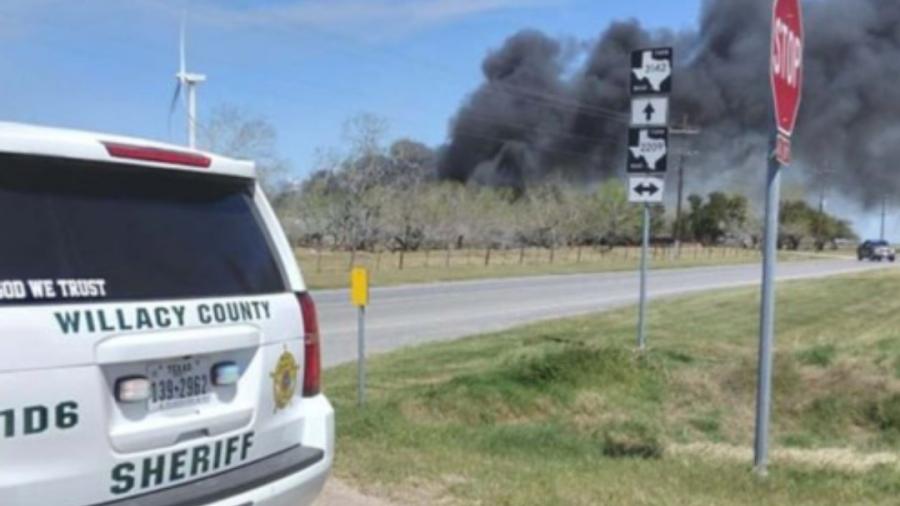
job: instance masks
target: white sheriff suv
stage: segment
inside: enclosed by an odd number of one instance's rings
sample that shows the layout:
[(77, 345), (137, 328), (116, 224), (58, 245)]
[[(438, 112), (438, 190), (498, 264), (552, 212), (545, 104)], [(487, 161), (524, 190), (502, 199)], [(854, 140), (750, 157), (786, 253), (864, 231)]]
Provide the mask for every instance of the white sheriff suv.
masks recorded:
[(257, 181), (254, 164), (158, 143), (109, 135), (0, 123), (0, 506), (296, 506), (311, 503), (320, 492), (329, 473), (334, 453), (334, 411), (320, 391), (320, 345), (316, 311), (284, 234)]

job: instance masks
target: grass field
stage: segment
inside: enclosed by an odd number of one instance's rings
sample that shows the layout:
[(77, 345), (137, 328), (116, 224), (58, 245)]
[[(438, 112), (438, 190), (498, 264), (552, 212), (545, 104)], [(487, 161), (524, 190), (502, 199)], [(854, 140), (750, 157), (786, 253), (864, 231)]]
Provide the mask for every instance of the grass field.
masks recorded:
[(773, 461), (768, 479), (760, 480), (751, 471), (757, 339), (757, 289), (729, 290), (651, 303), (648, 352), (641, 356), (633, 350), (635, 314), (634, 308), (532, 325), (518, 329), (408, 349), (373, 358), (369, 363), (369, 406), (356, 409), (354, 368), (348, 365), (326, 372), (327, 392), (339, 411), (337, 475), (366, 491), (407, 504), (553, 505), (557, 504), (728, 505), (797, 504), (807, 505), (898, 504), (900, 491), (900, 310), (900, 272), (889, 271), (780, 285), (772, 435)]
[[(551, 254), (549, 250), (540, 248), (497, 250), (445, 250), (409, 252), (402, 254), (387, 252), (377, 253), (297, 249), (296, 254), (303, 268), (306, 281), (311, 288), (334, 288), (347, 286), (350, 265), (366, 266), (370, 271), (373, 284), (382, 286), (395, 284), (550, 274), (615, 271), (636, 269), (639, 263), (640, 248), (634, 247), (622, 247), (606, 250), (584, 248), (559, 248)], [(693, 244), (682, 248), (680, 256), (671, 248), (653, 247), (650, 251), (650, 268), (665, 268), (760, 262), (760, 254), (756, 250), (736, 248), (704, 248)], [(788, 260), (811, 257), (809, 253), (783, 253), (781, 258)]]

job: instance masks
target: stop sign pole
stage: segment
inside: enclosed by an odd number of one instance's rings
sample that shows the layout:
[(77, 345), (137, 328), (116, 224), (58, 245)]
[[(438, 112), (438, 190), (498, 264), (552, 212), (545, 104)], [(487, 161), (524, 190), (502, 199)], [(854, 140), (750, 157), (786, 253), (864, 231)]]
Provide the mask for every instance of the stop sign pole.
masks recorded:
[(766, 185), (765, 226), (763, 253), (762, 292), (761, 300), (756, 421), (754, 449), (754, 470), (763, 477), (767, 474), (768, 458), (768, 440), (771, 405), (772, 373), (774, 338), (775, 298), (775, 274), (777, 259), (777, 245), (779, 217), (781, 166), (790, 164), (791, 140), (799, 108), (802, 88), (803, 40), (803, 29), (800, 0), (774, 0), (772, 28), (770, 74), (773, 95), (775, 123), (770, 139)]

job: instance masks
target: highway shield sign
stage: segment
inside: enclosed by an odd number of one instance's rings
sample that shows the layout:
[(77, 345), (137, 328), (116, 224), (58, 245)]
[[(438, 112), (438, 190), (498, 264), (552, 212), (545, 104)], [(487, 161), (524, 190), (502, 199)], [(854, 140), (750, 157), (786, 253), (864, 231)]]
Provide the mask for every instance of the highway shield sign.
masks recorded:
[(633, 51), (631, 57), (631, 70), (630, 89), (632, 95), (659, 94), (671, 94), (672, 82), (673, 49), (669, 47)]
[(627, 160), (627, 173), (663, 173), (667, 170), (668, 128), (630, 128), (629, 132)]

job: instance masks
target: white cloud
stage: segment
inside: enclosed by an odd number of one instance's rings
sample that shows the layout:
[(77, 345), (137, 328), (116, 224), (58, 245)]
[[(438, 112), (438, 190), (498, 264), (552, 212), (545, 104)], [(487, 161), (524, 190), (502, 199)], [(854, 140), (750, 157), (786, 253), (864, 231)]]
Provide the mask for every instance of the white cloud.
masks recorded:
[(399, 36), (484, 13), (517, 9), (541, 7), (558, 4), (566, 0), (306, 0), (293, 3), (242, 8), (229, 7), (223, 2), (210, 3), (190, 7), (192, 20), (209, 22), (237, 28), (266, 26), (299, 27), (306, 26), (349, 34), (355, 34), (365, 39), (376, 39)]

